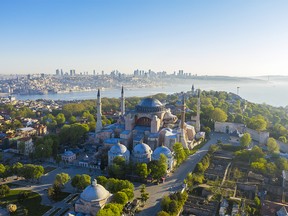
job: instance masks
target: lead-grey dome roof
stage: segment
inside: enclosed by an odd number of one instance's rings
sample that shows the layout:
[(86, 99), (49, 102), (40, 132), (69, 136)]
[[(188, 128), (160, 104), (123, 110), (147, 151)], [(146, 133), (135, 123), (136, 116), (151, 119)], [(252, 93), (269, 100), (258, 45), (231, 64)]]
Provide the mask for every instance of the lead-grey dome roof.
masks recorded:
[(100, 201), (108, 198), (110, 195), (109, 191), (106, 190), (102, 185), (98, 184), (97, 184), (96, 180), (94, 180), (91, 185), (87, 186), (84, 190), (80, 195), (80, 198), (87, 202)]
[(139, 112), (156, 112), (163, 111), (164, 107), (162, 103), (159, 100), (151, 98), (144, 98), (146, 99), (142, 99), (138, 105), (136, 107), (136, 111)]
[(153, 157), (153, 158), (158, 160), (160, 156), (160, 154), (164, 154), (167, 158), (171, 158), (172, 157), (172, 153), (168, 147), (164, 146), (160, 146), (158, 147), (154, 150), (152, 157)]
[(127, 152), (127, 149), (125, 145), (118, 143), (114, 145), (113, 145), (109, 151), (111, 153), (116, 155), (121, 154), (125, 154), (123, 153)]
[(133, 150), (134, 154), (152, 154), (152, 151), (150, 147), (148, 147), (150, 146), (144, 143), (140, 143), (136, 145)]

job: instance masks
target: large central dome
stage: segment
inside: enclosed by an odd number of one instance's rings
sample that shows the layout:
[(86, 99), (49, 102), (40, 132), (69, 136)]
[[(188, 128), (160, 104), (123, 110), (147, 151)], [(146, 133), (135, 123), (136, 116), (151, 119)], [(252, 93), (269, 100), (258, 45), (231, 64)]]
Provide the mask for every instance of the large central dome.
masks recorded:
[(141, 100), (139, 104), (136, 107), (136, 111), (139, 112), (145, 113), (150, 112), (160, 112), (164, 110), (164, 106), (163, 105), (159, 100), (151, 98), (146, 98), (142, 100)]

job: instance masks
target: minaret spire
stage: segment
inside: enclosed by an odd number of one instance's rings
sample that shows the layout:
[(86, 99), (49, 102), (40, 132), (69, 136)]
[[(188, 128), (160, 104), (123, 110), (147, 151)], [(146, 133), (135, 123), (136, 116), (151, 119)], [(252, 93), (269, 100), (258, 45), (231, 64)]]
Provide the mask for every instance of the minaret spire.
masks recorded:
[(197, 103), (197, 110), (196, 121), (195, 128), (196, 132), (200, 132), (200, 125), (201, 127), (200, 120), (200, 113), (201, 103), (200, 96), (201, 92), (199, 88), (198, 90), (198, 94)]
[(120, 108), (121, 116), (124, 116), (125, 112), (125, 103), (124, 92), (124, 88), (122, 85), (121, 94), (121, 101)]
[(181, 122), (180, 126), (179, 131), (178, 141), (182, 143), (183, 148), (187, 149), (189, 148), (186, 135), (186, 130), (184, 129), (185, 121), (185, 114), (186, 108), (185, 99), (185, 95), (182, 91), (181, 111)]
[(100, 89), (98, 89), (97, 98), (97, 119), (95, 133), (99, 132), (100, 130), (101, 132), (102, 126), (102, 111), (101, 104), (102, 106), (100, 94)]
[(185, 115), (186, 104), (185, 103), (185, 97), (184, 93), (182, 93), (182, 97), (181, 112), (181, 127), (180, 125), (181, 129), (184, 129)]

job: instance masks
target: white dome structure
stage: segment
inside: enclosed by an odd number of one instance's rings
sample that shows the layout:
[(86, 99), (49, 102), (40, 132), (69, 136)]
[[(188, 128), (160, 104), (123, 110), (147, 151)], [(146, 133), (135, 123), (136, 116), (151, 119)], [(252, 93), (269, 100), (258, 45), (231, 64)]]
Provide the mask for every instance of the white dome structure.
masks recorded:
[(99, 210), (107, 203), (110, 201), (110, 197), (112, 196), (102, 185), (98, 184), (96, 180), (95, 180), (90, 184), (92, 185), (87, 186), (80, 195), (80, 198), (76, 201), (75, 206), (75, 211), (78, 213), (86, 214), (91, 215), (96, 215)]
[(151, 161), (152, 150), (151, 149), (147, 144), (143, 143), (138, 143), (134, 148), (132, 154), (133, 161), (137, 163), (149, 163), (147, 162)]
[(173, 169), (174, 159), (172, 153), (168, 147), (164, 146), (161, 146), (157, 147), (154, 151), (152, 155), (152, 160), (159, 160), (161, 154), (163, 154), (167, 159), (167, 165), (168, 169), (167, 172), (169, 172)]
[(115, 157), (123, 157), (125, 160), (127, 164), (129, 161), (130, 156), (130, 152), (125, 145), (124, 145), (119, 142), (118, 143), (111, 147), (111, 148), (108, 152), (108, 164), (110, 165), (112, 164)]

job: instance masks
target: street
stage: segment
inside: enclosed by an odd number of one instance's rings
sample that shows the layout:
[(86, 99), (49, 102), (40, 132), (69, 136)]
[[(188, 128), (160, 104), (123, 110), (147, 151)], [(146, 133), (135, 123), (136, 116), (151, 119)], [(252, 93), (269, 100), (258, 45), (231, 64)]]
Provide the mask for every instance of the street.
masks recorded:
[[(224, 134), (216, 133), (210, 133), (210, 140), (201, 148), (194, 154), (189, 156), (187, 160), (177, 168), (175, 172), (170, 174), (170, 177), (166, 178), (165, 182), (158, 185), (147, 185), (146, 190), (149, 194), (150, 197), (145, 204), (145, 205), (141, 212), (138, 213), (137, 216), (155, 216), (161, 209), (160, 202), (163, 196), (168, 194), (173, 191), (178, 191), (182, 188), (183, 182), (189, 172), (193, 171), (196, 165), (205, 155), (212, 144), (216, 144), (218, 140), (222, 140), (223, 144), (228, 142), (228, 135)], [(140, 197), (140, 186), (135, 188), (135, 197)]]

